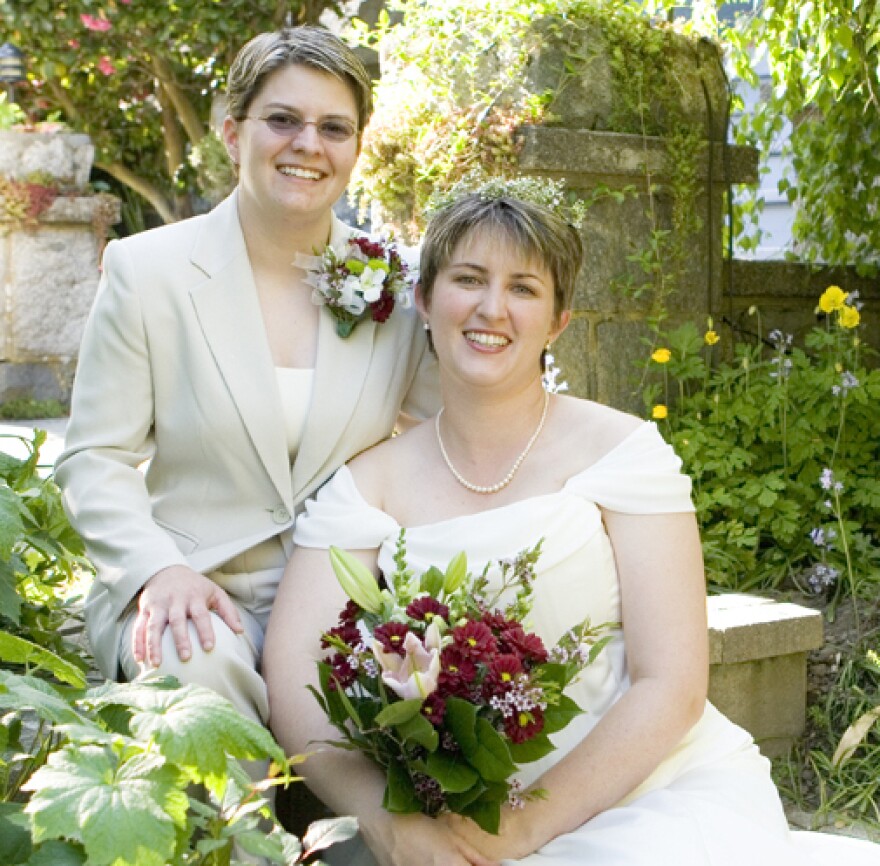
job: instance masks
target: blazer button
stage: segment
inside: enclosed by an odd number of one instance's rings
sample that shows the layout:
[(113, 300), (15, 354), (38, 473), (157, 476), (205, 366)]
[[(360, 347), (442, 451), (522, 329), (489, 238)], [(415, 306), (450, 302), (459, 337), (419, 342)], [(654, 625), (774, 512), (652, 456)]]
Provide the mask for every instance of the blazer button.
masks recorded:
[(282, 505), (277, 505), (272, 511), (272, 517), (274, 521), (279, 524), (287, 523), (291, 517), (290, 513), (286, 507)]

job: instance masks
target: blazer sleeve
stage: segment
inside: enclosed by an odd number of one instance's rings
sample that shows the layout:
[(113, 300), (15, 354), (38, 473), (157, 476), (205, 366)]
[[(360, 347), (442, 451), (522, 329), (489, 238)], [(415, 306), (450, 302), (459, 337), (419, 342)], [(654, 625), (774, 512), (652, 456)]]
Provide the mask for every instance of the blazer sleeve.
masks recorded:
[(70, 419), (64, 450), (56, 462), (56, 477), (63, 493), (63, 502), (73, 525), (84, 539), (88, 553), (97, 570), (97, 580), (104, 584), (114, 602), (121, 607), (134, 597), (149, 577), (164, 567), (187, 562), (169, 535), (152, 518), (150, 500), (141, 466), (155, 452), (152, 433), (154, 406), (149, 344), (145, 329), (136, 267), (124, 242), (114, 241), (107, 246), (103, 261), (103, 272), (94, 304), (84, 332), (72, 396)]

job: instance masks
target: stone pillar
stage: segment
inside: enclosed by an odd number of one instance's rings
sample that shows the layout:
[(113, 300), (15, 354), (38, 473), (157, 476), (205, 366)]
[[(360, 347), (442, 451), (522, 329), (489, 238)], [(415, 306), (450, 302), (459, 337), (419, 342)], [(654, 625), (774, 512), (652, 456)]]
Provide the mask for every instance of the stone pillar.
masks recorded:
[(99, 259), (107, 227), (119, 221), (119, 201), (110, 195), (89, 193), (87, 186), (94, 150), (88, 135), (56, 133), (1, 132), (0, 137), (0, 175), (18, 180), (40, 177), (62, 191), (47, 210), (40, 214), (36, 226), (12, 219), (0, 203), (0, 281), (2, 304), (0, 311), (0, 401), (19, 397), (68, 401), (80, 339), (99, 279)]
[[(627, 110), (622, 94), (617, 92), (608, 57), (609, 49), (600, 31), (596, 28), (583, 30), (577, 44), (551, 34), (530, 67), (528, 86), (537, 95), (565, 80), (568, 57), (590, 58), (579, 77), (568, 80), (551, 105), (553, 125), (522, 127), (519, 165), (524, 174), (565, 179), (567, 187), (589, 197), (601, 186), (613, 191), (630, 190), (623, 201), (602, 197), (591, 207), (581, 231), (587, 256), (576, 292), (572, 323), (557, 345), (555, 356), (572, 393), (631, 411), (643, 410), (637, 386), (649, 349), (643, 340), (651, 334), (647, 322), (658, 313), (658, 299), (650, 290), (637, 297), (612, 288), (629, 280), (642, 283), (646, 276), (632, 257), (649, 248), (654, 230), (672, 230), (667, 147), (664, 138), (607, 131), (621, 126), (620, 115)], [(695, 168), (699, 189), (691, 205), (703, 226), (688, 242), (688, 254), (675, 292), (664, 301), (672, 326), (688, 318), (700, 325), (710, 314), (721, 318), (724, 194), (732, 183), (757, 182), (757, 152), (727, 144), (727, 86), (714, 45), (671, 35), (667, 50), (673, 54), (680, 100), (680, 118), (700, 131), (705, 143)], [(663, 111), (651, 103), (652, 123), (664, 123)]]

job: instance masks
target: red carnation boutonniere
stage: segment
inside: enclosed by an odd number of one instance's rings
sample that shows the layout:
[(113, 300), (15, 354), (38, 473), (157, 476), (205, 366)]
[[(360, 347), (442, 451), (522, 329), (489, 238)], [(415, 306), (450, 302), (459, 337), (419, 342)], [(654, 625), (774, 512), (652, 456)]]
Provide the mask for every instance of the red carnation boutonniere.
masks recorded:
[(321, 255), (312, 256), (298, 255), (294, 263), (308, 272), (306, 281), (313, 289), (312, 300), (315, 304), (325, 306), (336, 320), (336, 330), (339, 337), (347, 338), (359, 322), (369, 319), (378, 323), (385, 323), (398, 303), (405, 309), (411, 305), (411, 290), (415, 281), (392, 240), (353, 236), (346, 243), (341, 252), (329, 245)]

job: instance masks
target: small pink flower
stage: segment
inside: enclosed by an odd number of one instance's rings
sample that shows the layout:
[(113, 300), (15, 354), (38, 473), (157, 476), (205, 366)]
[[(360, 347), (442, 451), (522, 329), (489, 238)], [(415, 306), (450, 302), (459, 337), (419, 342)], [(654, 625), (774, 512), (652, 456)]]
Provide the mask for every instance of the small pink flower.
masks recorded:
[(112, 26), (111, 22), (104, 18), (95, 17), (84, 13), (80, 15), (81, 21), (87, 29), (98, 32), (105, 32), (110, 30)]
[(79, 40), (75, 39), (71, 39), (67, 42), (69, 47), (75, 50), (79, 49), (80, 45)]
[(116, 69), (109, 57), (105, 55), (101, 57), (97, 65), (98, 70), (104, 75), (107, 76), (113, 75), (116, 71)]

